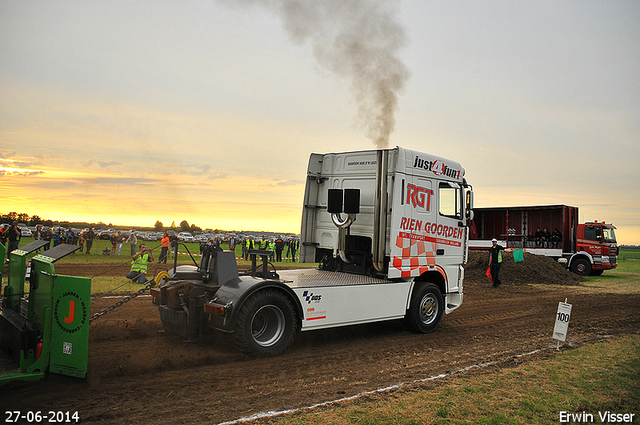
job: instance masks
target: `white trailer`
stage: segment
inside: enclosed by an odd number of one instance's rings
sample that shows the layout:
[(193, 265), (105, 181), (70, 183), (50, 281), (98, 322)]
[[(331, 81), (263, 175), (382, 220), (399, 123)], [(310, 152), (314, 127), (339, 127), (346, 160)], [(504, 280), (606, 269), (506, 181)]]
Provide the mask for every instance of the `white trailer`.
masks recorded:
[(268, 356), (280, 354), (288, 348), (298, 330), (302, 331), (404, 318), (410, 329), (425, 333), (436, 329), (444, 313), (449, 313), (461, 305), (463, 298), (463, 278), (468, 246), (468, 224), (472, 218), (473, 191), (464, 178), (465, 171), (458, 162), (398, 147), (390, 149), (371, 150), (310, 155), (303, 208), (300, 244), (300, 262), (320, 263), (318, 269), (304, 269), (269, 273), (265, 267), (258, 273), (255, 267), (249, 275), (239, 275), (231, 253), (222, 252), (207, 254), (197, 269), (176, 267), (168, 280), (152, 292), (164, 324), (192, 339), (208, 328), (230, 333), (239, 349), (253, 356)]

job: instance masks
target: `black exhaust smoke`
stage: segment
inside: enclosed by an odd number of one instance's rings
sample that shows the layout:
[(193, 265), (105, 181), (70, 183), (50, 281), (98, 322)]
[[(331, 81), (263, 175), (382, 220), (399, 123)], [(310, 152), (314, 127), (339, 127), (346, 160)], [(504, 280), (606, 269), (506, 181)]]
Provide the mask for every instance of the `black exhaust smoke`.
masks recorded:
[(308, 41), (312, 43), (315, 57), (319, 64), (342, 78), (350, 79), (353, 94), (358, 106), (359, 124), (378, 149), (388, 147), (390, 136), (395, 126), (395, 115), (398, 105), (398, 98), (411, 74), (398, 56), (398, 51), (407, 43), (403, 26), (395, 19), (398, 1), (392, 0), (235, 0), (224, 2), (231, 4), (259, 5), (268, 8), (282, 17), (287, 31), (296, 42), (303, 43)]

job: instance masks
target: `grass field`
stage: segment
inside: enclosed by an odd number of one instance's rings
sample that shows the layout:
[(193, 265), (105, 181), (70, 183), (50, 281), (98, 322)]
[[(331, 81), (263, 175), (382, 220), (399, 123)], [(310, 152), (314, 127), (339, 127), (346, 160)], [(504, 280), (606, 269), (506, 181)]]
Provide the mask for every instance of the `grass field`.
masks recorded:
[(618, 258), (618, 268), (606, 271), (600, 276), (589, 276), (585, 284), (581, 285), (580, 290), (587, 292), (594, 292), (603, 291), (611, 293), (640, 293), (640, 250), (622, 249)]

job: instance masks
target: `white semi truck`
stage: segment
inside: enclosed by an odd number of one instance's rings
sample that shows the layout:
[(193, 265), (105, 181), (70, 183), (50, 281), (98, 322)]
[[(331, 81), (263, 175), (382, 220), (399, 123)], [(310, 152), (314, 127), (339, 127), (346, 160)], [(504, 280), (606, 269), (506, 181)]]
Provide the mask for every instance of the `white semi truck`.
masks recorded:
[[(436, 329), (444, 313), (449, 313), (461, 305), (463, 298), (463, 278), (468, 246), (468, 225), (473, 217), (473, 193), (460, 163), (439, 157), (398, 147), (390, 149), (370, 150), (310, 155), (303, 207), (300, 247), (300, 262), (320, 263), (317, 269), (286, 270), (274, 273), (267, 270), (267, 252), (254, 251), (254, 266), (250, 272), (239, 274), (233, 252), (219, 251), (204, 252), (199, 266), (176, 266), (157, 288), (152, 288), (153, 302), (158, 306), (163, 324), (190, 339), (195, 339), (213, 330), (229, 333), (238, 349), (252, 356), (273, 356), (283, 353), (291, 344), (297, 332), (402, 318), (415, 332), (426, 333)], [(255, 265), (256, 256), (263, 256), (263, 266), (260, 271)]]

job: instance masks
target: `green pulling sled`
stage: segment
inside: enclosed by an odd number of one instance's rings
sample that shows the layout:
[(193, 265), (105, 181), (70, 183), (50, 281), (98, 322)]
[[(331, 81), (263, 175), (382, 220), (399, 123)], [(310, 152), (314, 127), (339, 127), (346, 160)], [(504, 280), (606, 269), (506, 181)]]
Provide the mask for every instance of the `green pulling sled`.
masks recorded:
[[(86, 378), (88, 359), (88, 344), (90, 312), (91, 278), (55, 275), (54, 263), (77, 250), (79, 246), (62, 244), (31, 257), (29, 273), (27, 256), (43, 248), (50, 243), (46, 241), (34, 241), (10, 253), (6, 286), (2, 287), (3, 283), (0, 275), (1, 302), (0, 316), (0, 386), (15, 381), (31, 381), (43, 379), (49, 372), (79, 378)], [(0, 243), (0, 258), (5, 259), (6, 247)], [(28, 283), (29, 292), (24, 291)]]

